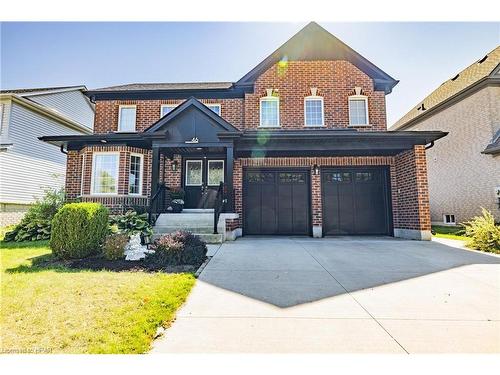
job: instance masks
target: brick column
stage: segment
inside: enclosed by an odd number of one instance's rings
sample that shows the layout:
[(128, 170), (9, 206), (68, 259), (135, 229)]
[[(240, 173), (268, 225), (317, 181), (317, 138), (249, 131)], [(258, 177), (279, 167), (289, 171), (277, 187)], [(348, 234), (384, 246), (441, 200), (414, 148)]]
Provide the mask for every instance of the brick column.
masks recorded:
[(317, 175), (315, 175), (313, 169), (311, 169), (311, 184), (312, 206), (312, 223), (313, 237), (322, 237), (322, 208), (321, 185), (321, 172)]
[(397, 155), (395, 159), (396, 173), (396, 180), (397, 210), (394, 216), (394, 233), (395, 237), (399, 237), (423, 240), (431, 240), (431, 231), (429, 202), (425, 150), (424, 145), (417, 145), (413, 149), (405, 151)]
[(67, 200), (71, 201), (77, 198), (81, 194), (80, 190), (82, 185), (81, 177), (82, 179), (82, 173), (81, 169), (82, 165), (82, 155), (77, 151), (68, 151), (67, 157), (66, 174), (65, 191)]

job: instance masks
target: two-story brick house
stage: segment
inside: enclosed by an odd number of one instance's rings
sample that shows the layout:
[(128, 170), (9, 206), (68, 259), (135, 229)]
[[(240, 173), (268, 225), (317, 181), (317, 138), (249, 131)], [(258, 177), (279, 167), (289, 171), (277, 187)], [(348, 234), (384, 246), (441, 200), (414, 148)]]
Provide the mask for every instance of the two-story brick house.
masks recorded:
[(124, 204), (145, 206), (164, 213), (169, 202), (157, 204), (165, 189), (182, 188), (186, 191), (185, 208), (218, 208), (222, 192), (226, 201), (226, 230), (234, 237), (247, 234), (299, 234), (319, 237), (327, 235), (377, 234), (419, 239), (430, 239), (430, 222), (426, 170), (425, 147), (446, 134), (442, 132), (387, 132), (385, 97), (398, 82), (315, 23), (310, 23), (236, 83), (134, 84), (91, 90), (86, 93), (96, 106), (94, 134), (87, 136), (62, 136), (41, 138), (68, 151), (67, 198), (101, 202), (113, 209), (119, 209)]

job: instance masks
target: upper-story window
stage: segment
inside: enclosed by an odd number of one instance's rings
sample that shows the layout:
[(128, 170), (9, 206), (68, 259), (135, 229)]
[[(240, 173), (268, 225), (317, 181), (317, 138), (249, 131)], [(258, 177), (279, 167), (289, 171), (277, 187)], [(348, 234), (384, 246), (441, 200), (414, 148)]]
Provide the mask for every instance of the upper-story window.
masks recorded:
[(324, 111), (323, 98), (319, 96), (310, 96), (305, 98), (304, 102), (304, 106), (305, 126), (324, 126)]
[(166, 105), (161, 105), (161, 117), (165, 116), (166, 115), (174, 109), (177, 105), (168, 104)]
[(219, 104), (206, 104), (207, 107), (215, 113), (220, 116), (221, 114), (221, 105)]
[(267, 96), (260, 99), (260, 127), (279, 127), (279, 97), (273, 96)]
[(94, 153), (93, 157), (92, 174), (92, 194), (117, 194), (118, 190), (118, 179), (119, 157), (119, 153)]
[(136, 105), (121, 105), (119, 108), (118, 131), (123, 132), (136, 132)]
[(361, 95), (354, 95), (349, 97), (349, 126), (364, 126), (369, 125), (368, 108), (368, 100), (367, 96)]

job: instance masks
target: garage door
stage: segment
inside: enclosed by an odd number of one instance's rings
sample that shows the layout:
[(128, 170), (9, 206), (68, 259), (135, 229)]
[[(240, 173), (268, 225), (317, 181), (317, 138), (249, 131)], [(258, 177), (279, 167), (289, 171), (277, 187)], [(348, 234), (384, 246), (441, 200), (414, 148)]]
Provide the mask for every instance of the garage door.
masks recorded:
[(391, 220), (390, 216), (387, 168), (337, 168), (322, 170), (323, 235), (332, 235), (373, 234), (390, 234)]
[(310, 231), (310, 178), (308, 170), (278, 170), (274, 169), (258, 170), (247, 169), (244, 174), (243, 198), (244, 220), (244, 234), (294, 234), (307, 235)]

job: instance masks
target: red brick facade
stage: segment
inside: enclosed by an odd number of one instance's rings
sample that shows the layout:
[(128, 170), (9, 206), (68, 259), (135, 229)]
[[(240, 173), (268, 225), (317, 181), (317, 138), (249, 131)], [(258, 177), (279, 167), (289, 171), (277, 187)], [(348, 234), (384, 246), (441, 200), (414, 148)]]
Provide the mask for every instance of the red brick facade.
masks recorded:
[(344, 128), (349, 126), (348, 103), (349, 96), (354, 94), (354, 87), (361, 87), (363, 95), (368, 96), (369, 121), (371, 126), (353, 127), (362, 130), (386, 130), (386, 124), (385, 95), (383, 91), (374, 91), (373, 80), (349, 62), (345, 61), (289, 61), (285, 65), (275, 64), (259, 77), (255, 83), (254, 93), (245, 95), (245, 129), (254, 129), (259, 127), (259, 108), (260, 98), (266, 95), (266, 89), (273, 89), (280, 100), (280, 124), (283, 129), (304, 129), (304, 98), (311, 95), (311, 88), (317, 88), (317, 95), (323, 97), (324, 107), (324, 120), (326, 128)]
[[(311, 88), (315, 88), (324, 101), (324, 120), (326, 128), (349, 128), (349, 115), (348, 102), (349, 96), (354, 94), (355, 87), (361, 88), (361, 93), (367, 97), (369, 113), (369, 126), (356, 127), (360, 131), (386, 131), (385, 92), (375, 91), (372, 79), (348, 61), (290, 61), (285, 64), (275, 64), (261, 75), (254, 84), (254, 92), (245, 94), (245, 99), (218, 99), (200, 100), (204, 103), (221, 104), (221, 116), (240, 130), (258, 129), (259, 123), (259, 99), (266, 95), (266, 89), (271, 89), (279, 96), (280, 124), (282, 130), (309, 129), (304, 126), (304, 98), (311, 95)], [(234, 159), (233, 179), (235, 212), (239, 214), (239, 219), (227, 220), (227, 228), (233, 230), (242, 227), (243, 207), (242, 196), (244, 167), (273, 167), (294, 166), (312, 168), (315, 164), (320, 167), (333, 166), (389, 166), (393, 227), (402, 230), (430, 231), (430, 222), (424, 145), (415, 148), (394, 156), (358, 156), (251, 158)], [(69, 151), (68, 156), (66, 183), (68, 198), (75, 199), (99, 201), (116, 210), (124, 203), (147, 204), (151, 188), (152, 151), (124, 146), (114, 146), (100, 145), (87, 147), (80, 151)], [(162, 104), (181, 104), (183, 100), (170, 100), (100, 100), (96, 101), (95, 133), (103, 134), (117, 131), (119, 105), (136, 105), (136, 131), (143, 131), (159, 120)], [(116, 152), (120, 154), (118, 196), (91, 196), (92, 161), (94, 152)], [(144, 155), (143, 197), (132, 197), (128, 195), (128, 177), (131, 152)], [(175, 155), (172, 160), (161, 155), (159, 178), (170, 187), (182, 187), (182, 155)], [(311, 200), (312, 226), (322, 226), (321, 176), (311, 173)], [(174, 162), (178, 164), (175, 172), (172, 166)]]
[[(383, 91), (374, 91), (373, 80), (349, 62), (345, 61), (290, 61), (285, 68), (276, 63), (259, 77), (255, 84), (254, 93), (246, 94), (244, 99), (200, 99), (204, 104), (221, 104), (221, 116), (239, 130), (259, 128), (259, 101), (261, 97), (266, 96), (266, 89), (274, 89), (280, 99), (280, 124), (282, 129), (304, 129), (304, 98), (311, 95), (311, 88), (317, 88), (317, 95), (322, 96), (324, 103), (324, 111), (325, 127), (329, 128), (348, 127), (349, 123), (348, 106), (348, 97), (354, 94), (354, 87), (361, 87), (363, 95), (367, 96), (368, 100), (369, 118), (370, 126), (354, 127), (364, 131), (386, 130), (385, 95)], [(183, 100), (108, 100), (96, 102), (96, 109), (94, 129), (95, 133), (106, 133), (118, 131), (118, 114), (120, 105), (136, 105), (136, 131), (143, 131), (160, 119), (161, 106), (165, 104), (179, 105)]]

